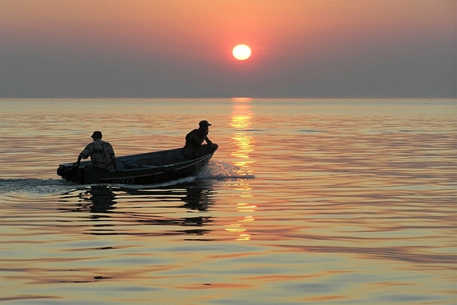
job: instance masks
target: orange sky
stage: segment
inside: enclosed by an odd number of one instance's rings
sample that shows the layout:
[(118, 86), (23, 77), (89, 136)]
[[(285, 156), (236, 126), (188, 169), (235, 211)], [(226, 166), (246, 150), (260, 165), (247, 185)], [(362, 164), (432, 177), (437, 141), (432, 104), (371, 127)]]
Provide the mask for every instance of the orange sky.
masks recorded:
[[(84, 73), (68, 76), (70, 70), (84, 67), (89, 76), (110, 77), (119, 72), (113, 79), (117, 89), (110, 91), (110, 82), (100, 81), (100, 92), (93, 91), (92, 95), (117, 96), (131, 96), (128, 89), (124, 93), (118, 87), (124, 79), (121, 74), (129, 74), (143, 84), (137, 88), (140, 95), (154, 97), (155, 87), (160, 88), (158, 96), (173, 96), (177, 91), (191, 95), (202, 96), (221, 94), (231, 96), (268, 96), (276, 93), (280, 96), (306, 96), (351, 97), (370, 95), (370, 87), (374, 96), (391, 91), (392, 97), (431, 95), (455, 96), (455, 76), (448, 66), (456, 67), (457, 27), (457, 2), (450, 0), (425, 1), (421, 0), (376, 1), (366, 0), (172, 0), (0, 0), (0, 38), (2, 86), (0, 96), (29, 95), (66, 95), (63, 87), (69, 87), (67, 95), (78, 95), (78, 84), (71, 87)], [(236, 61), (231, 54), (232, 48), (241, 42), (252, 47), (252, 58), (243, 62)], [(28, 84), (44, 70), (53, 79), (62, 74), (61, 88), (49, 89), (50, 85), (43, 81), (38, 85)], [(403, 90), (389, 81), (383, 86), (379, 85), (380, 76), (375, 75), (380, 67), (383, 77), (392, 77), (407, 81)], [(367, 82), (358, 93), (356, 83), (368, 77), (379, 84)], [(80, 86), (81, 96), (89, 95), (87, 85), (82, 81)], [(23, 82), (28, 91), (20, 93), (18, 82)], [(35, 69), (20, 62), (37, 63)], [(278, 89), (263, 92), (263, 86)], [(412, 80), (418, 73), (425, 73), (421, 78)], [(299, 88), (305, 81), (310, 87)], [(330, 85), (334, 93), (326, 90)]]

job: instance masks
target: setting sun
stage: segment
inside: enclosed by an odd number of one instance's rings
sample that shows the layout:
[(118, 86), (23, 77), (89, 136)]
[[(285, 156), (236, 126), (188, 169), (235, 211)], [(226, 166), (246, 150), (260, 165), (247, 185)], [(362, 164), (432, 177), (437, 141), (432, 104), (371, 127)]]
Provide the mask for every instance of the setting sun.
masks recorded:
[(248, 59), (251, 55), (251, 50), (249, 46), (241, 44), (242, 45), (237, 45), (233, 50), (232, 52), (234, 57), (238, 60), (244, 60)]

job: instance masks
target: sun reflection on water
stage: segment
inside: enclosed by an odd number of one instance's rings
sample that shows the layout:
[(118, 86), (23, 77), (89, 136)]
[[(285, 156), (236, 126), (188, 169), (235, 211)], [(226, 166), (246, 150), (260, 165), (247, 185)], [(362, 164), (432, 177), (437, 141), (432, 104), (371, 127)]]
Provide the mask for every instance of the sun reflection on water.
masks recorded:
[[(251, 128), (253, 115), (251, 111), (250, 98), (233, 98), (233, 110), (231, 118), (231, 126), (234, 129), (232, 137), (236, 150), (231, 153), (231, 156), (235, 158), (234, 163), (242, 171), (249, 174), (252, 174), (251, 166), (254, 162), (250, 157), (250, 153), (254, 152), (254, 138), (249, 130)], [(241, 191), (240, 197), (236, 205), (238, 213), (248, 214), (236, 222), (225, 226), (225, 230), (238, 235), (236, 239), (237, 240), (247, 241), (251, 239), (251, 235), (247, 230), (246, 225), (254, 221), (255, 220), (254, 215), (257, 206), (245, 202), (245, 199), (253, 197), (248, 180), (241, 180), (237, 186), (236, 190)]]

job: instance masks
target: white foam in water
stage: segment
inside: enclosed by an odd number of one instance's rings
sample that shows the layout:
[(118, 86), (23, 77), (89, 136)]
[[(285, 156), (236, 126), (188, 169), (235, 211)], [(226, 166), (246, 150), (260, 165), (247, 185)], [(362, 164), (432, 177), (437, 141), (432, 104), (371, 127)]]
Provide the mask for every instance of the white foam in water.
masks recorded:
[(200, 170), (197, 174), (197, 178), (202, 179), (233, 179), (238, 178), (251, 179), (255, 177), (249, 174), (244, 170), (240, 168), (229, 163), (217, 161), (211, 161), (207, 166)]

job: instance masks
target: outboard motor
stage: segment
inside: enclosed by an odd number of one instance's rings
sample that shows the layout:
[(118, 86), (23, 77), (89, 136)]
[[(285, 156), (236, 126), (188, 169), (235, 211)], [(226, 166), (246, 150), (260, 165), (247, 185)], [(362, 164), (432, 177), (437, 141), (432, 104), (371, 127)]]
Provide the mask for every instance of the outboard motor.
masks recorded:
[(57, 174), (68, 181), (77, 181), (77, 168), (73, 166), (75, 165), (72, 163), (68, 163), (64, 164), (60, 164), (57, 170)]

